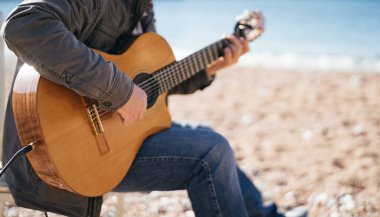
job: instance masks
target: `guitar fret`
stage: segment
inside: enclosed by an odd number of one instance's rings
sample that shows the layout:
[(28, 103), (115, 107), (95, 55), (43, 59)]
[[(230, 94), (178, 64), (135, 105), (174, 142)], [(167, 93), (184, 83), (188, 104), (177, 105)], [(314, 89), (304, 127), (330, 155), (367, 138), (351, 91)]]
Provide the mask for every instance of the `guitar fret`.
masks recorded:
[(187, 73), (187, 78), (193, 77), (192, 76), (194, 73), (195, 75), (194, 65), (190, 60), (192, 59), (186, 59), (186, 64), (188, 65), (187, 70), (188, 68)]
[(171, 72), (171, 76), (172, 74), (171, 79), (172, 77), (171, 81), (172, 81), (170, 85), (170, 89), (176, 86), (180, 83), (181, 83), (183, 79), (182, 79), (180, 74), (181, 72), (181, 64), (179, 63), (177, 63), (173, 65), (171, 69), (172, 69)]
[(180, 65), (179, 69), (180, 67), (181, 78), (181, 82), (185, 80), (190, 77), (191, 77), (191, 68), (190, 70), (191, 63), (190, 65), (189, 60), (191, 60), (192, 56), (190, 56), (186, 58), (179, 62), (177, 63)]
[(181, 83), (182, 80), (181, 75), (181, 64), (176, 64), (175, 80), (175, 84), (176, 86)]
[(159, 78), (159, 75), (160, 71), (157, 72), (153, 74), (153, 79), (158, 82), (159, 88), (159, 89), (163, 88), (163, 84), (161, 82)]
[(206, 68), (208, 64), (207, 53), (206, 55), (206, 50), (204, 50), (200, 53), (202, 53), (202, 58), (201, 58), (203, 65), (202, 70)]
[(191, 69), (190, 73), (189, 78), (191, 77), (197, 72), (195, 64), (193, 62), (189, 62), (190, 68)]
[(221, 56), (223, 56), (223, 50), (229, 43), (227, 39), (222, 39), (195, 53), (178, 62), (171, 65), (157, 73), (157, 76), (159, 80), (160, 88), (160, 94), (169, 90), (186, 80), (207, 67), (208, 65)]
[(203, 50), (199, 53), (201, 54), (200, 58), (202, 65), (201, 71), (202, 70), (205, 68), (206, 68), (207, 64), (207, 59), (206, 59), (204, 50)]
[(152, 78), (156, 81), (157, 81), (158, 87), (158, 92), (161, 93), (162, 85), (160, 81), (158, 79), (157, 75), (155, 74), (154, 73)]
[(179, 73), (180, 83), (184, 81), (186, 79), (185, 70), (186, 69), (184, 65), (182, 64), (184, 63), (181, 63), (179, 64), (180, 68), (179, 66), (180, 69)]
[(210, 47), (213, 49), (211, 49), (213, 54), (216, 60), (219, 56), (219, 53), (217, 48), (217, 44), (214, 44)]
[(172, 87), (175, 87), (177, 84), (177, 78), (178, 68), (177, 64), (174, 64), (173, 67), (172, 75), (174, 76), (171, 76), (173, 81)]
[(184, 75), (185, 79), (186, 79), (190, 77), (191, 77), (191, 64), (188, 64), (188, 62), (186, 58), (184, 62), (183, 60), (184, 68), (184, 73), (185, 77)]
[(177, 85), (179, 84), (184, 80), (183, 76), (182, 72), (183, 74), (183, 68), (182, 63), (178, 63), (178, 68), (177, 77), (178, 81)]
[(165, 75), (165, 70), (161, 70), (163, 71), (159, 71), (159, 73), (157, 73), (157, 78), (159, 82), (160, 83), (162, 88), (162, 92), (166, 92), (164, 91), (168, 90), (168, 87), (166, 82), (165, 79), (161, 78)]
[(206, 59), (204, 50), (203, 49), (201, 53), (200, 51), (200, 59), (202, 66), (202, 70), (207, 64), (207, 59)]
[(182, 64), (183, 69), (182, 74), (183, 81), (187, 79), (188, 78), (189, 68), (187, 67), (190, 67), (186, 65), (184, 61)]
[(159, 93), (160, 94), (165, 92), (166, 88), (165, 82), (162, 81), (161, 78), (162, 71), (158, 71), (154, 76), (156, 80), (160, 84)]
[(165, 73), (163, 77), (164, 82), (166, 83), (167, 89), (168, 91), (170, 88), (170, 79), (167, 79), (171, 76), (167, 77), (169, 76), (166, 74), (170, 74), (170, 69), (169, 67), (166, 71), (165, 69)]
[(203, 50), (205, 51), (203, 52), (204, 54), (204, 59), (206, 63), (206, 67), (205, 65), (206, 68), (208, 64), (211, 63), (211, 60), (209, 55), (208, 54), (207, 48)]
[(170, 72), (169, 68), (164, 71), (165, 73), (163, 74), (161, 79), (162, 79), (165, 84), (166, 88), (166, 91), (170, 89), (170, 83), (168, 79), (167, 78), (168, 74), (170, 74)]
[(212, 54), (211, 49), (209, 46), (206, 50), (207, 51), (207, 55), (209, 63), (208, 63), (209, 65), (212, 61), (213, 62), (214, 59)]
[(182, 81), (186, 80), (188, 78), (187, 75), (188, 70), (184, 62), (181, 62), (181, 66), (182, 70), (181, 71), (181, 75)]
[(170, 76), (174, 74), (172, 73), (176, 73), (175, 72), (173, 65), (170, 67), (169, 73), (170, 75), (168, 76), (169, 80), (169, 88), (171, 88), (175, 86), (174, 76)]
[(196, 71), (200, 71), (200, 64), (198, 60), (197, 56), (195, 56), (194, 61), (195, 65), (195, 69)]

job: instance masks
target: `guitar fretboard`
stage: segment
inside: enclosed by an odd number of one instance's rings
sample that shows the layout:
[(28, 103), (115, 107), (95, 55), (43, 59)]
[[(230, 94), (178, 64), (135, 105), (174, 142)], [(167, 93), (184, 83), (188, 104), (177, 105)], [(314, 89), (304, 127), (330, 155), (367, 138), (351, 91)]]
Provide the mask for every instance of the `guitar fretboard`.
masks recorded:
[(222, 39), (200, 50), (178, 62), (176, 62), (154, 73), (154, 76), (160, 87), (159, 94), (166, 92), (170, 90), (182, 82), (188, 79), (207, 67), (211, 63), (223, 55), (223, 50), (229, 43), (227, 39)]

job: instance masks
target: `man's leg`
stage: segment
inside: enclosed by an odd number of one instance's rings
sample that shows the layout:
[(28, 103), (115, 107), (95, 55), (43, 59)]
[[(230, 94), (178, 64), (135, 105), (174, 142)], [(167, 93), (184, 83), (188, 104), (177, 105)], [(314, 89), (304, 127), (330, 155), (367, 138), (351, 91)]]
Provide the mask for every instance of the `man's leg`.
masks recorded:
[(192, 129), (173, 124), (172, 128), (157, 134), (147, 139), (142, 146), (133, 164), (124, 180), (115, 188), (115, 191), (129, 192), (138, 191), (169, 190), (187, 189), (195, 215), (209, 217), (217, 216), (230, 217), (248, 216), (244, 201), (238, 172), (233, 152), (228, 143), (223, 137), (207, 128), (200, 128)]
[(278, 213), (277, 212), (277, 207), (273, 204), (264, 207), (263, 204), (261, 193), (259, 191), (254, 185), (250, 179), (239, 169), (241, 168), (237, 168), (238, 170), (238, 175), (240, 184), (242, 191), (243, 196), (248, 213), (249, 217), (283, 217), (283, 215)]

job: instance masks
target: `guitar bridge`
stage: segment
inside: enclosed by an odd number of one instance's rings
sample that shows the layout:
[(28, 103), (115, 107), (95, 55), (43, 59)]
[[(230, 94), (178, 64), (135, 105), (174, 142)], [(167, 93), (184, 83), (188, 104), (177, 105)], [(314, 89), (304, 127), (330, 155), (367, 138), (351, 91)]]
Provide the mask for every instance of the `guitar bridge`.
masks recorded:
[(89, 119), (91, 125), (94, 133), (96, 134), (94, 135), (99, 135), (104, 132), (104, 130), (99, 114), (98, 110), (95, 104), (92, 104), (86, 108), (87, 115)]

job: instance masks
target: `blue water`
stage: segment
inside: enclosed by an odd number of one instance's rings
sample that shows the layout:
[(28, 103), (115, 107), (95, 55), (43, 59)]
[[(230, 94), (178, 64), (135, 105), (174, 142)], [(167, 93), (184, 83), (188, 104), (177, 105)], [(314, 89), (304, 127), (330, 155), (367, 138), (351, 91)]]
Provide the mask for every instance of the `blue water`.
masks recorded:
[[(375, 71), (380, 72), (380, 1), (374, 0), (229, 0), (154, 0), (158, 32), (166, 38), (179, 56), (184, 56), (220, 38), (223, 33), (231, 33), (235, 22), (235, 16), (241, 14), (245, 9), (254, 10), (258, 9), (262, 10), (266, 18), (266, 31), (261, 38), (251, 44), (251, 53), (243, 62), (253, 65), (262, 66), (293, 68), (301, 67), (323, 69)], [(0, 8), (7, 13), (18, 1), (0, 1)]]
[[(224, 1), (219, 0), (211, 1), (184, 0), (186, 1), (157, 1), (156, 5), (158, 26), (160, 31), (168, 35), (169, 39), (181, 46), (191, 47), (201, 42), (220, 36), (221, 33), (230, 31), (234, 24), (234, 17), (245, 9), (262, 9), (266, 18), (267, 30), (264, 36), (254, 45), (256, 50), (270, 50), (274, 52), (287, 52), (291, 51), (305, 53), (321, 53), (344, 54), (371, 56), (380, 54), (380, 1), (368, 1), (364, 0), (352, 1), (339, 1), (285, 0), (244, 0)], [(182, 27), (176, 32), (177, 26)]]

